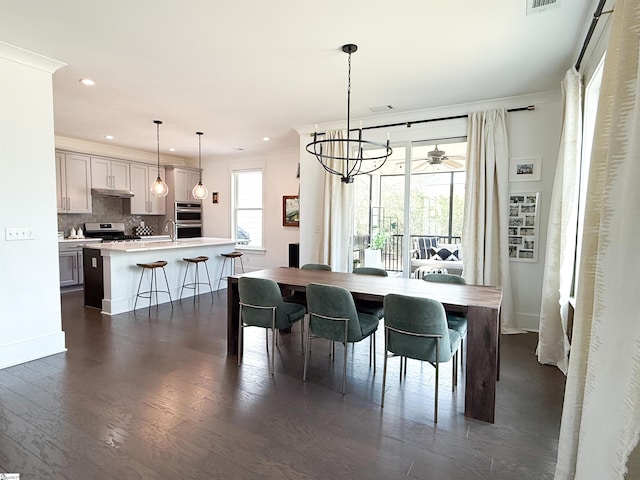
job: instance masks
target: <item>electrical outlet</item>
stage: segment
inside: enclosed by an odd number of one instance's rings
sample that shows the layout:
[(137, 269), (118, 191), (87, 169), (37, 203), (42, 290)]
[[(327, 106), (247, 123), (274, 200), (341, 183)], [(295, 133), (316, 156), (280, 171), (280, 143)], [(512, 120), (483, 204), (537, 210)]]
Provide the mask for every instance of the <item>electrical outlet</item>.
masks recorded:
[(34, 240), (33, 232), (33, 228), (5, 228), (5, 239), (8, 241), (30, 240)]

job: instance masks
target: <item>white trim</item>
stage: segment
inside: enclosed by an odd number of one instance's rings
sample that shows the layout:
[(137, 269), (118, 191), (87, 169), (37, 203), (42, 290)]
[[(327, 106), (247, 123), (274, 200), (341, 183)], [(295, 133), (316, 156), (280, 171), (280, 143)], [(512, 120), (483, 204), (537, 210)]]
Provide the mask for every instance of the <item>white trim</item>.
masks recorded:
[(66, 351), (65, 344), (65, 333), (61, 331), (54, 333), (32, 338), (0, 346), (0, 369), (9, 367), (34, 360)]

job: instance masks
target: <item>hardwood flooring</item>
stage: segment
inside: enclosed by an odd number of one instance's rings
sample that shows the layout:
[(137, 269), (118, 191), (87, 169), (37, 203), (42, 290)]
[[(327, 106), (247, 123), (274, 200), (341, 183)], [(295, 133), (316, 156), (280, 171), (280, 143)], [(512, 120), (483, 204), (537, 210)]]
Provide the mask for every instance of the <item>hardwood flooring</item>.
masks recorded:
[(21, 480), (40, 479), (393, 479), (549, 479), (553, 478), (565, 377), (554, 367), (538, 365), (535, 356), (536, 334), (503, 336), (501, 374), (497, 392), (496, 424), (464, 418), (464, 379), (452, 393), (450, 364), (442, 367), (438, 425), (433, 425), (434, 369), (409, 360), (408, 376), (400, 382), (398, 359), (390, 359), (384, 410), (380, 408), (383, 356), (382, 326), (377, 337), (378, 371), (369, 370), (369, 342), (363, 341), (348, 352), (347, 395), (341, 396), (342, 352), (338, 345), (335, 363), (330, 362), (328, 345), (315, 340), (306, 384), (301, 381), (303, 361), (298, 326), (289, 334), (279, 335), (274, 378), (268, 374), (264, 329), (246, 329), (245, 352), (241, 368), (226, 353), (226, 298), (224, 294), (177, 302), (173, 311), (167, 306), (109, 317), (82, 306), (82, 291), (62, 294), (63, 323), (68, 352), (0, 370), (0, 471), (22, 473)]

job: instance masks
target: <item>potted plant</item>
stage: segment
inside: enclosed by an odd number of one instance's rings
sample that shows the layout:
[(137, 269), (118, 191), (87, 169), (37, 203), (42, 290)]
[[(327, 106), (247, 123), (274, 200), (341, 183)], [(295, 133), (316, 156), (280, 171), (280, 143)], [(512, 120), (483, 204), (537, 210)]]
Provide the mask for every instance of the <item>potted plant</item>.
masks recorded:
[(387, 234), (385, 230), (381, 230), (373, 237), (370, 243), (368, 248), (364, 250), (365, 255), (364, 262), (364, 266), (369, 267), (383, 268), (382, 255), (382, 250), (387, 240)]

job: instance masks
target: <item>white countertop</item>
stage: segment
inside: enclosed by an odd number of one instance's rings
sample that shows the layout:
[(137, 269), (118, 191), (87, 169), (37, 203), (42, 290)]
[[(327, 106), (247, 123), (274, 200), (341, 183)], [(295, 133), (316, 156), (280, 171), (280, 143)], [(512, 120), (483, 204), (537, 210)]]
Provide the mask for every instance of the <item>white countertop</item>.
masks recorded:
[(135, 252), (186, 248), (202, 246), (235, 245), (237, 240), (229, 238), (199, 237), (197, 238), (179, 239), (175, 241), (144, 241), (122, 242), (110, 242), (97, 244), (87, 245), (88, 247), (102, 250), (106, 250), (114, 252)]
[(93, 243), (100, 242), (103, 240), (100, 238), (88, 238), (84, 237), (82, 238), (58, 238), (58, 242), (61, 243)]

